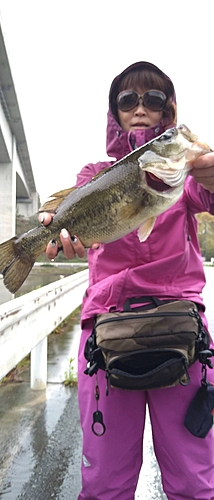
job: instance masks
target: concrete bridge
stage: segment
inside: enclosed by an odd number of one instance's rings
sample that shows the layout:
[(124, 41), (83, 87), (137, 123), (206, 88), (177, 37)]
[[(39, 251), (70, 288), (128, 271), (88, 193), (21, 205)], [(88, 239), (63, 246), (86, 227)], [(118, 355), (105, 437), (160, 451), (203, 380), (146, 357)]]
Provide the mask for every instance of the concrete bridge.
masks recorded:
[(29, 217), (38, 211), (39, 198), (35, 184), (28, 148), (23, 125), (9, 62), (2, 30), (0, 25), (0, 212), (1, 216), (0, 227), (0, 242), (12, 237), (15, 233), (15, 222), (17, 213), (24, 216)]

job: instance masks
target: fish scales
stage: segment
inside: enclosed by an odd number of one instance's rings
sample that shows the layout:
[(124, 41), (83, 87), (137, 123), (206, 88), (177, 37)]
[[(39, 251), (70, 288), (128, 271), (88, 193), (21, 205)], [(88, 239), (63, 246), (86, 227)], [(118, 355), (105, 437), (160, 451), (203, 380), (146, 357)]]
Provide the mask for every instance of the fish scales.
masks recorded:
[[(116, 176), (113, 170), (106, 172), (104, 176), (99, 178), (80, 189), (76, 194), (72, 208), (70, 207), (69, 195), (60, 209), (60, 215), (56, 214), (54, 218), (52, 229), (56, 226), (56, 232), (59, 232), (58, 219), (61, 227), (63, 222), (63, 226), (70, 232), (78, 235), (85, 247), (90, 247), (94, 241), (113, 241), (114, 237), (114, 231), (119, 231), (119, 224), (122, 232), (126, 231), (127, 220), (120, 218), (120, 212), (128, 203), (132, 203), (134, 198), (140, 202), (142, 197), (142, 190), (139, 186), (140, 182), (139, 168), (131, 163), (125, 166), (122, 163), (117, 170)], [(93, 196), (96, 188), (96, 200)], [(91, 221), (90, 226), (87, 221)], [(57, 234), (55, 234), (54, 238), (57, 238)], [(64, 212), (62, 215), (62, 208)]]
[(165, 211), (177, 201), (182, 193), (186, 177), (191, 167), (188, 162), (200, 155), (211, 151), (209, 146), (199, 141), (197, 136), (193, 134), (184, 124), (179, 127), (168, 129), (164, 134), (135, 150), (112, 166), (102, 171), (83, 187), (66, 189), (52, 195), (39, 211), (48, 211), (55, 214), (51, 223), (46, 227), (41, 225), (18, 237), (14, 237), (0, 244), (0, 272), (3, 276), (5, 285), (13, 294), (17, 291), (25, 280), (33, 266), (36, 259), (44, 252), (49, 241), (55, 239), (61, 246), (60, 233), (62, 228), (66, 228), (70, 234), (75, 234), (81, 241), (85, 247), (90, 247), (95, 242), (108, 243), (116, 240), (137, 229), (140, 242), (145, 241), (153, 229), (157, 216)]

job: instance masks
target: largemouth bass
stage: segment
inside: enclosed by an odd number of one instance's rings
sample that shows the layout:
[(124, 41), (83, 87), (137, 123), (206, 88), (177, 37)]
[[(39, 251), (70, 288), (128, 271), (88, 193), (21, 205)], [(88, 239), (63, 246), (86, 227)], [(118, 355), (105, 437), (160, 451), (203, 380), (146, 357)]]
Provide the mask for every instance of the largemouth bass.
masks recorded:
[(15, 293), (25, 280), (39, 255), (44, 252), (49, 241), (54, 238), (61, 246), (59, 235), (62, 228), (66, 228), (70, 234), (76, 234), (85, 247), (90, 247), (94, 242), (106, 243), (114, 241), (137, 229), (140, 241), (145, 241), (151, 232), (157, 216), (165, 211), (177, 201), (182, 194), (185, 180), (191, 167), (188, 162), (203, 154), (211, 151), (209, 146), (199, 141), (197, 137), (184, 125), (168, 130), (158, 137), (132, 152), (110, 167), (102, 171), (82, 187), (69, 189), (56, 193), (40, 208), (40, 212), (44, 211), (55, 212), (52, 222), (46, 227), (41, 225), (18, 237), (13, 237), (0, 245), (0, 272), (3, 276), (5, 285), (11, 293)]

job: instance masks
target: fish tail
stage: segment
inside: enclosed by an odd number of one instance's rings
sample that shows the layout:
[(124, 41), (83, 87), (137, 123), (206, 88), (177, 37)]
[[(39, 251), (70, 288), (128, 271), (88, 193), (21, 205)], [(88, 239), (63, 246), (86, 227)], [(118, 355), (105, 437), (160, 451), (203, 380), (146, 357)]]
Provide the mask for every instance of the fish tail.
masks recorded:
[(3, 277), (4, 284), (8, 290), (12, 293), (14, 293), (18, 290), (25, 280), (30, 272), (34, 264), (35, 260), (31, 258), (31, 256), (26, 254), (22, 255), (19, 249), (19, 245), (16, 245), (17, 238), (14, 237), (0, 244), (0, 273)]

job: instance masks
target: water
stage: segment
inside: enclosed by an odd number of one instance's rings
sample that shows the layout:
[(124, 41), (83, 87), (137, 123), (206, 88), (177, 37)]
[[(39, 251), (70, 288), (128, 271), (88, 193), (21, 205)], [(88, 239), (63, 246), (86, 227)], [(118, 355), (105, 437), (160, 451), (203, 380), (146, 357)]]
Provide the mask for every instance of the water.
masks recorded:
[[(73, 263), (48, 263), (45, 265), (40, 265), (36, 264), (31, 271), (27, 278), (23, 284), (14, 296), (15, 298), (25, 294), (43, 286), (47, 285), (62, 278), (66, 277), (87, 267), (87, 263), (75, 262)], [(6, 288), (3, 283), (2, 275), (0, 273), (0, 305), (12, 299), (12, 295)]]
[(53, 263), (45, 266), (35, 265), (34, 267), (23, 284), (20, 288), (15, 295), (15, 298), (19, 296), (46, 285), (77, 272), (81, 269), (82, 270), (87, 267), (87, 263), (69, 263), (67, 266), (66, 263), (62, 265), (57, 263)]

